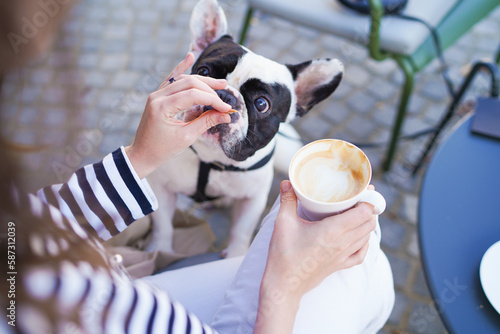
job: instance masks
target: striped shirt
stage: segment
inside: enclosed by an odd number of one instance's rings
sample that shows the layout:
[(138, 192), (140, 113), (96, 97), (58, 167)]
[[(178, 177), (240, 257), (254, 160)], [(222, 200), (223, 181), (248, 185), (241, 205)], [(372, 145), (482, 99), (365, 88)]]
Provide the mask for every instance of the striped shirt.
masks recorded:
[(216, 331), (201, 323), (194, 315), (187, 313), (183, 306), (173, 301), (163, 292), (145, 283), (131, 280), (117, 257), (113, 257), (106, 252), (102, 242), (121, 232), (134, 221), (154, 211), (157, 207), (156, 198), (146, 180), (141, 180), (134, 171), (122, 147), (95, 164), (86, 166), (76, 171), (67, 183), (49, 186), (39, 190), (35, 195), (23, 196), (16, 193), (15, 198), (22, 214), (13, 217), (13, 224), (24, 224), (24, 232), (17, 241), (21, 266), (22, 270), (17, 277), (18, 295), (15, 327), (2, 321), (0, 325), (0, 332), (47, 333), (211, 333)]

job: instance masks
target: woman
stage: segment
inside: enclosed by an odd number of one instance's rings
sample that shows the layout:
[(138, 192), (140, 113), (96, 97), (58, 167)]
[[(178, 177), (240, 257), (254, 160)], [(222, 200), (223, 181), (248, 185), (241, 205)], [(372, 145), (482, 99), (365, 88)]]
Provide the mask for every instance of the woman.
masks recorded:
[[(209, 333), (215, 331), (165, 294), (144, 280), (132, 281), (122, 267), (119, 258), (109, 256), (101, 242), (122, 231), (134, 221), (155, 210), (158, 204), (145, 178), (159, 166), (188, 147), (206, 130), (220, 123), (228, 123), (230, 106), (221, 101), (214, 90), (225, 88), (226, 81), (183, 74), (193, 63), (195, 57), (189, 53), (156, 91), (150, 95), (132, 145), (118, 149), (99, 162), (76, 171), (67, 183), (43, 188), (35, 194), (27, 195), (23, 192), (21, 167), (10, 156), (11, 145), (7, 139), (0, 142), (0, 153), (4, 160), (0, 167), (0, 216), (2, 227), (2, 263), (9, 263), (9, 271), (3, 271), (1, 300), (7, 321), (1, 323), (2, 332), (51, 333), (65, 332), (106, 333), (130, 332)], [(254, 333), (291, 333), (301, 297), (333, 272), (362, 263), (368, 248), (369, 235), (376, 227), (372, 206), (362, 203), (345, 213), (313, 223), (302, 220), (296, 214), (296, 198), (289, 181), (281, 184), (280, 200), (269, 219), (276, 225), (266, 232), (269, 239), (269, 257), (257, 259), (265, 268), (259, 293)], [(24, 62), (49, 44), (57, 24), (47, 24), (31, 39), (22, 38), (22, 17), (30, 17), (36, 9), (33, 3), (27, 0), (0, 4), (0, 35), (8, 37), (1, 44), (0, 57), (2, 74)], [(183, 123), (173, 118), (179, 111), (198, 104), (210, 105), (214, 108), (191, 123)], [(331, 241), (317, 264), (304, 272), (301, 267), (317, 250), (316, 240), (327, 235)], [(233, 334), (238, 327), (236, 323), (233, 329), (223, 326), (218, 328)], [(299, 280), (282, 274), (301, 272)], [(64, 15), (61, 9), (56, 17)]]

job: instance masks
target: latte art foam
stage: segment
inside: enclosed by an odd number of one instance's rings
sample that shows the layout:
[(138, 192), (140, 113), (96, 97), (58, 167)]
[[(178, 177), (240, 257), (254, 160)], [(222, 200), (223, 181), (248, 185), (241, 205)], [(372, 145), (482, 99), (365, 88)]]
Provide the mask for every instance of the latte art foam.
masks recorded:
[(343, 201), (353, 197), (362, 191), (368, 181), (368, 163), (363, 153), (359, 149), (340, 141), (325, 148), (326, 150), (317, 151), (309, 154), (303, 154), (294, 169), (293, 178), (296, 186), (300, 189), (301, 193), (311, 199), (321, 202), (331, 203)]

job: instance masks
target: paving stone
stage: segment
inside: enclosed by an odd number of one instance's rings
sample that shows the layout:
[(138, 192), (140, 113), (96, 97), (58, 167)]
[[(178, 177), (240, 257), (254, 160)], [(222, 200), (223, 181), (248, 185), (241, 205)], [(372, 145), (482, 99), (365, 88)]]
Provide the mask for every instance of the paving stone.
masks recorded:
[(325, 34), (320, 37), (321, 39), (320, 44), (324, 47), (329, 51), (331, 50), (335, 55), (333, 56), (337, 58), (341, 55), (339, 53), (341, 44), (343, 41), (343, 39), (334, 35), (330, 34)]
[(104, 24), (103, 22), (99, 22), (98, 20), (98, 22), (91, 24), (87, 24), (82, 27), (82, 32), (83, 32), (85, 36), (89, 37), (90, 36), (96, 37), (102, 34), (103, 29), (105, 25)]
[(409, 317), (409, 330), (413, 333), (434, 333), (432, 334), (447, 333), (439, 317), (439, 315), (433, 305), (429, 303), (415, 302), (412, 309), (411, 313)]
[(422, 94), (428, 98), (434, 101), (442, 101), (442, 100), (447, 98), (448, 97), (448, 93), (445, 85), (442, 81), (438, 80), (432, 80), (434, 81), (427, 82), (423, 87), (421, 90)]
[(63, 102), (66, 97), (66, 90), (61, 88), (62, 87), (49, 87), (44, 91), (42, 100), (47, 103), (55, 105), (59, 105)]
[(311, 44), (310, 40), (302, 38), (296, 41), (289, 50), (300, 60), (303, 61), (311, 59), (316, 57), (320, 53), (318, 45), (314, 44)]
[(100, 58), (100, 56), (96, 53), (87, 53), (83, 54), (79, 57), (78, 62), (79, 67), (87, 69), (91, 69), (96, 68), (99, 62)]
[(19, 123), (24, 125), (35, 124), (35, 123), (40, 115), (39, 111), (33, 108), (23, 108), (18, 118)]
[(420, 251), (417, 233), (414, 230), (410, 236), (410, 243), (409, 241), (407, 250), (408, 254), (414, 257), (415, 258), (419, 258), (420, 256)]
[(342, 80), (338, 87), (334, 92), (332, 96), (334, 96), (332, 98), (336, 100), (342, 100), (351, 94), (354, 89), (349, 83), (344, 80)]
[(498, 46), (494, 44), (496, 43), (491, 43), (491, 38), (496, 38), (497, 36), (495, 33), (500, 27), (498, 22), (493, 20), (483, 20), (477, 23), (473, 28), (474, 33), (480, 36), (478, 37), (481, 38), (490, 38), (490, 44), (493, 45)]
[(422, 269), (419, 269), (416, 274), (415, 277), (415, 281), (413, 287), (413, 291), (418, 294), (422, 296), (430, 297), (430, 295)]
[(115, 90), (106, 90), (101, 92), (101, 94), (97, 103), (97, 106), (104, 109), (110, 110), (115, 106), (116, 106), (121, 99), (126, 95), (123, 91)]
[(447, 105), (431, 103), (426, 109), (425, 111), (424, 118), (426, 122), (437, 125), (441, 120), (444, 116), (448, 110), (448, 106)]
[(61, 146), (61, 143), (65, 143), (68, 139), (68, 134), (64, 131), (59, 130), (61, 129), (46, 129), (42, 135), (38, 144), (42, 144), (40, 143), (47, 144), (53, 146)]
[(15, 132), (13, 140), (13, 141), (18, 144), (31, 145), (38, 144), (37, 138), (35, 133), (34, 132), (30, 130), (21, 129), (16, 131)]
[(361, 115), (356, 114), (351, 117), (346, 126), (346, 130), (347, 129), (358, 136), (360, 140), (366, 141), (368, 137), (369, 138), (371, 134), (375, 129), (375, 123), (371, 122), (366, 118)]
[(396, 71), (395, 71), (391, 74), (390, 79), (392, 82), (398, 86), (402, 87), (405, 81), (405, 77), (403, 72), (400, 70)]
[(99, 152), (102, 154), (108, 154), (112, 152), (121, 146), (126, 146), (131, 144), (131, 140), (130, 140), (129, 136), (120, 134), (115, 134), (111, 135), (108, 135), (104, 136), (102, 143), (99, 148)]
[(406, 236), (406, 229), (405, 227), (390, 219), (386, 218), (383, 214), (380, 218), (380, 223), (382, 235), (381, 241), (382, 245), (393, 250), (397, 250), (405, 240)]
[(280, 48), (290, 48), (294, 43), (297, 39), (297, 37), (296, 36), (291, 34), (284, 30), (278, 30), (272, 37), (274, 41), (274, 43), (273, 44)]
[(111, 19), (117, 23), (117, 24), (121, 24), (123, 22), (129, 22), (133, 20), (135, 16), (134, 11), (130, 8), (117, 8), (111, 12)]
[(101, 57), (101, 61), (100, 68), (104, 71), (116, 71), (121, 69), (125, 67), (127, 63), (128, 59), (128, 55), (122, 54), (116, 54), (114, 55), (104, 55)]
[(100, 7), (88, 7), (86, 11), (86, 19), (89, 21), (95, 23), (92, 21), (99, 22), (105, 22), (108, 16), (108, 11)]
[(384, 101), (394, 97), (397, 92), (399, 91), (399, 87), (396, 87), (394, 84), (387, 80), (380, 79), (375, 77), (370, 80), (369, 86), (367, 86), (367, 91), (378, 100)]
[(324, 138), (331, 129), (331, 125), (323, 119), (312, 117), (306, 117), (309, 115), (306, 115), (301, 123), (300, 129), (311, 138), (315, 138), (317, 139)]
[(41, 86), (37, 86), (33, 87), (23, 87), (21, 93), (21, 101), (24, 103), (28, 104), (32, 103), (38, 98), (41, 96)]
[(126, 90), (130, 89), (135, 86), (139, 76), (137, 72), (125, 71), (121, 71), (119, 72), (114, 74), (111, 79), (111, 87), (117, 89), (122, 89)]
[(398, 291), (396, 291), (395, 296), (395, 303), (392, 311), (388, 321), (395, 324), (399, 323), (404, 320), (403, 317), (408, 306), (409, 302), (408, 297), (402, 293)]
[(417, 224), (418, 214), (418, 206), (419, 200), (418, 196), (411, 194), (405, 194), (403, 198), (403, 201), (400, 214), (402, 218), (409, 222), (413, 224)]
[(333, 99), (331, 99), (327, 102), (329, 102), (326, 107), (322, 109), (321, 113), (323, 117), (332, 122), (336, 123), (340, 123), (344, 121), (349, 115), (349, 109), (347, 108), (341, 103), (337, 101), (330, 101)]
[(347, 101), (347, 105), (355, 111), (360, 114), (366, 114), (373, 110), (376, 103), (376, 100), (365, 92), (357, 91), (349, 97)]
[(157, 10), (153, 9), (144, 9), (139, 11), (137, 17), (136, 15), (136, 19), (140, 22), (144, 22), (150, 24), (156, 22), (159, 18), (159, 14)]
[(101, 71), (86, 71), (85, 75), (83, 79), (84, 83), (90, 87), (99, 88), (103, 88), (107, 86), (108, 80), (110, 76), (109, 74), (100, 72)]
[(53, 72), (46, 69), (36, 69), (32, 71), (31, 72), (30, 76), (30, 80), (32, 83), (39, 84), (46, 84), (50, 82), (53, 77)]
[(82, 51), (98, 51), (101, 43), (99, 39), (93, 38), (92, 38), (89, 36), (84, 36), (82, 39), (81, 45), (80, 46)]
[(404, 121), (403, 125), (403, 129), (402, 131), (404, 135), (412, 135), (424, 130), (427, 130), (432, 126), (423, 119), (419, 117), (413, 117), (409, 115)]
[(406, 285), (408, 278), (408, 274), (411, 266), (408, 261), (390, 253), (386, 253), (388, 259), (391, 265), (392, 271), (393, 273), (394, 283), (396, 287), (403, 287)]
[(128, 41), (125, 39), (111, 39), (113, 40), (109, 40), (101, 47), (101, 51), (106, 54), (112, 54), (127, 53), (129, 52)]
[(374, 178), (371, 183), (375, 186), (375, 189), (383, 195), (386, 201), (387, 207), (389, 209), (393, 206), (394, 206), (396, 202), (400, 195), (398, 191), (391, 185), (384, 181), (379, 178)]
[(349, 66), (349, 64), (344, 64), (345, 66), (345, 72), (343, 80), (347, 82), (351, 85), (357, 87), (365, 86), (370, 82), (371, 78), (370, 74), (363, 68), (357, 67), (359, 66)]
[(378, 124), (388, 127), (392, 127), (392, 126), (394, 122), (396, 110), (395, 110), (394, 106), (385, 104), (386, 103), (377, 103), (374, 110), (373, 114), (373, 118), (377, 123)]
[(314, 29), (308, 28), (310, 27), (300, 26), (296, 26), (296, 31), (297, 35), (310, 41), (320, 38), (321, 34), (320, 32)]
[(67, 116), (66, 112), (64, 110), (55, 108), (52, 108), (46, 112), (43, 118), (43, 123), (50, 126), (62, 126), (66, 122)]
[(129, 68), (133, 70), (144, 70), (144, 71), (148, 70), (152, 68), (156, 60), (156, 58), (150, 55), (145, 54), (137, 55), (133, 54), (135, 55), (132, 55), (129, 63)]
[(412, 96), (407, 109), (407, 115), (416, 115), (423, 114), (427, 105), (429, 102), (429, 100), (421, 96), (417, 93), (418, 94), (412, 94)]
[(114, 40), (126, 40), (129, 35), (129, 28), (126, 26), (122, 24), (107, 24), (105, 28), (104, 27), (103, 35), (105, 39)]

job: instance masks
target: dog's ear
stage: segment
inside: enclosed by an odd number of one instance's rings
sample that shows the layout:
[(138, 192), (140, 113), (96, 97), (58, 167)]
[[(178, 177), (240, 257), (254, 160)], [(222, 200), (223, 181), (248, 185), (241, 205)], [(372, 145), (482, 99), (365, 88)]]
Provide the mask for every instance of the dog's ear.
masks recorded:
[(197, 58), (202, 51), (209, 45), (228, 33), (228, 24), (224, 12), (216, 0), (200, 0), (194, 8), (190, 19), (191, 39), (191, 50)]
[(297, 98), (297, 116), (302, 116), (308, 112), (313, 106), (322, 101), (332, 94), (338, 86), (343, 76), (344, 68), (342, 63), (337, 59), (315, 59), (295, 65), (286, 65), (292, 74), (295, 84), (295, 91)]

